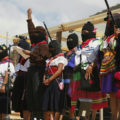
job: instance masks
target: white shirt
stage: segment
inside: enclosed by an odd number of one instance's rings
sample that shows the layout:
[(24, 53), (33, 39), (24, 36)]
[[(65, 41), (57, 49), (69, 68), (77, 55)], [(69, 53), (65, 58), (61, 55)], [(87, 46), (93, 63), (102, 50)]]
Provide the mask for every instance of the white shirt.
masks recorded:
[(79, 63), (80, 65), (80, 54), (81, 56), (81, 64), (82, 64), (86, 65), (82, 68), (86, 70), (89, 64), (87, 63), (94, 61), (96, 57), (96, 55), (100, 45), (100, 40), (98, 39), (94, 39), (91, 41), (90, 42), (88, 45), (81, 49), (82, 48), (80, 48), (76, 50), (75, 61), (75, 65), (76, 67)]
[(19, 63), (16, 65), (16, 72), (20, 71), (19, 70), (27, 72), (29, 65), (30, 67), (30, 63), (29, 59), (23, 64), (25, 65), (23, 65)]
[[(53, 59), (49, 65), (50, 66), (58, 66), (59, 63), (62, 63), (63, 65), (63, 70), (64, 68), (68, 63), (67, 59), (63, 56), (58, 56), (57, 58)], [(48, 61), (47, 60), (47, 62), (48, 62)]]
[[(8, 71), (8, 62), (0, 64), (0, 83), (4, 83), (3, 82), (4, 77), (3, 79), (4, 75), (5, 77), (5, 72)], [(15, 69), (12, 63), (10, 63), (10, 76), (11, 76), (15, 73)], [(1, 84), (0, 85), (1, 88)]]
[[(0, 73), (4, 76), (5, 76), (5, 72), (8, 71), (8, 62), (1, 64), (0, 65)], [(15, 69), (12, 63), (10, 63), (10, 75), (13, 75), (15, 73)]]

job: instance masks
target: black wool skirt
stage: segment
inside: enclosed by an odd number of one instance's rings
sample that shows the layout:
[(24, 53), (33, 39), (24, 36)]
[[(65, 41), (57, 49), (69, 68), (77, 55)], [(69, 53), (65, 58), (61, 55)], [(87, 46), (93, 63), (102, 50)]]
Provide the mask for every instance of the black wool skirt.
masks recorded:
[[(0, 93), (0, 115), (2, 113), (7, 114), (8, 113), (9, 115), (10, 111), (10, 98), (11, 97), (7, 96), (6, 92), (4, 95), (4, 93)], [(7, 104), (8, 104), (8, 105), (7, 106)]]
[(49, 86), (46, 86), (45, 93), (44, 92), (43, 110), (44, 112), (48, 111), (57, 112), (61, 112), (63, 107), (62, 105), (61, 107), (62, 103), (63, 99), (62, 101), (63, 98), (62, 95), (63, 97), (62, 93), (64, 93), (59, 89), (58, 84), (56, 81), (57, 80), (53, 80), (50, 84)]
[(34, 112), (40, 112), (42, 111), (43, 97), (45, 89), (45, 86), (43, 84), (43, 77), (45, 69), (45, 67), (39, 66), (32, 66), (28, 69), (27, 76), (27, 82), (25, 96), (27, 104), (27, 107), (29, 111)]
[(26, 77), (25, 79), (26, 75), (26, 72), (22, 73), (24, 74), (18, 75), (17, 76), (15, 80), (12, 94), (12, 109), (17, 112), (22, 112), (23, 110), (27, 110), (26, 101), (24, 97), (26, 85)]
[(63, 97), (62, 95), (63, 100), (62, 103), (63, 108), (62, 112), (66, 111), (64, 110), (69, 110), (71, 107), (71, 98), (68, 93), (70, 85), (71, 84), (64, 84), (64, 90), (62, 92)]

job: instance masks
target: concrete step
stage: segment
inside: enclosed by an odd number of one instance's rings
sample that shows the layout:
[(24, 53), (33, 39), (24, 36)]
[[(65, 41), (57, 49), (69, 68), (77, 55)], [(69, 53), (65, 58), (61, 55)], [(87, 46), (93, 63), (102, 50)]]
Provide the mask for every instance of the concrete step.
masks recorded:
[(22, 120), (24, 119), (20, 117), (20, 113), (18, 112), (11, 111), (11, 114), (8, 116), (10, 116), (10, 120)]

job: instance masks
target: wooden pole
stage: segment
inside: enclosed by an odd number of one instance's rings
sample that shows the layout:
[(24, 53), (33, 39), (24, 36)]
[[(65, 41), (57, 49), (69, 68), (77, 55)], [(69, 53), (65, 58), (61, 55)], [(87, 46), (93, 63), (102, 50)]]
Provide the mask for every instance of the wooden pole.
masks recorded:
[(61, 43), (62, 36), (62, 32), (57, 32), (56, 35), (56, 40), (57, 40)]
[(104, 108), (100, 109), (100, 120), (104, 120), (103, 115), (103, 109)]
[[(48, 28), (48, 30), (49, 30), (51, 37), (53, 33), (54, 34), (58, 32), (61, 32), (73, 30), (79, 28), (81, 28), (84, 24), (85, 23), (89, 21), (90, 21), (94, 24), (98, 24), (106, 22), (104, 20), (104, 19), (107, 15), (107, 12), (103, 12), (105, 13), (102, 13), (98, 15), (91, 16), (87, 18), (75, 21), (62, 24)], [(113, 10), (112, 9), (112, 13), (119, 13), (120, 11), (120, 7), (119, 9)], [(29, 34), (27, 33), (21, 35), (25, 35), (25, 36)]]
[[(85, 23), (89, 21), (90, 21), (94, 24), (98, 24), (106, 22), (104, 20), (104, 19), (107, 15), (107, 14), (105, 11), (104, 13), (97, 15), (88, 17), (88, 18), (83, 19), (71, 22), (70, 22), (63, 24), (62, 24), (48, 28), (48, 29), (51, 35), (52, 34), (58, 32), (60, 32), (72, 30), (79, 28), (81, 28), (84, 24)], [(120, 12), (120, 9), (115, 9), (117, 10), (113, 10), (112, 13), (116, 13)]]

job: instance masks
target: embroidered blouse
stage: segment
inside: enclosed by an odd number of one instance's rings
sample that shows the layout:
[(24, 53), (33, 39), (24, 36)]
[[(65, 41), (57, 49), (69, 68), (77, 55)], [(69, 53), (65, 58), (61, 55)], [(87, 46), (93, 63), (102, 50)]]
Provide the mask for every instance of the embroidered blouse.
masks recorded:
[[(4, 79), (5, 73), (8, 69), (8, 62), (7, 61), (3, 63), (0, 63), (0, 87), (1, 87)], [(13, 65), (10, 61), (10, 76), (12, 76), (15, 72), (15, 70)]]
[[(81, 62), (82, 68), (82, 69), (86, 70), (90, 63), (92, 63), (96, 58), (96, 56), (98, 52), (101, 42), (100, 39), (96, 38), (91, 38), (93, 39), (90, 39), (86, 41), (79, 46), (78, 46), (76, 50), (75, 61), (75, 66), (79, 65), (80, 64), (80, 60)], [(80, 59), (80, 54), (81, 56), (81, 60)]]
[[(67, 64), (68, 63), (66, 58), (63, 56), (58, 56), (58, 57), (54, 59), (50, 62), (49, 66), (58, 66), (59, 63), (62, 63), (63, 65), (63, 70), (64, 68)], [(47, 63), (49, 62), (48, 60)]]
[(110, 36), (105, 40), (103, 41), (101, 47), (101, 51), (104, 51), (104, 56), (102, 60), (100, 71), (101, 76), (102, 75), (106, 75), (114, 71), (115, 71), (116, 67), (115, 66), (115, 57), (116, 51), (115, 53), (116, 42), (114, 34)]

